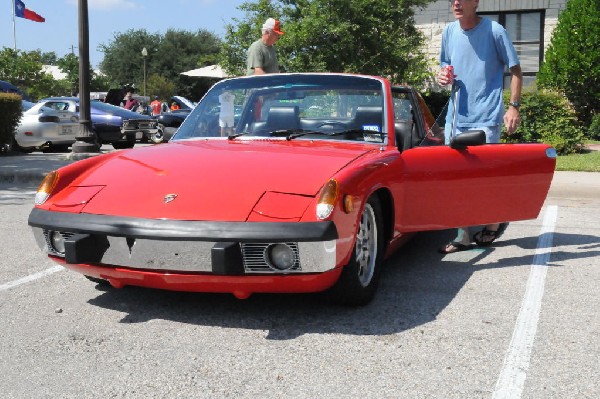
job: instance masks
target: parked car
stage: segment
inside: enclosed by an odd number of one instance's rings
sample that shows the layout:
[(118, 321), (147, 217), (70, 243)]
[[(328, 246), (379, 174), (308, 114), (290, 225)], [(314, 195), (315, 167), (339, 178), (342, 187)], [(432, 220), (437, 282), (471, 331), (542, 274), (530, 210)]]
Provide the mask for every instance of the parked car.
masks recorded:
[(26, 100), (22, 100), (22, 110), (25, 111), (29, 110), (31, 108), (36, 104), (34, 103)]
[[(124, 120), (151, 120), (150, 116), (144, 115), (134, 112), (109, 104), (97, 101), (91, 101), (90, 105), (92, 128), (100, 145), (105, 143), (112, 144), (115, 149), (119, 149), (130, 148), (134, 146), (136, 141), (136, 136), (142, 136), (145, 131), (129, 130), (125, 132), (122, 129)], [(73, 97), (54, 97), (41, 100), (40, 103), (47, 107), (59, 110), (68, 111), (75, 115), (79, 115), (79, 98)]]
[[(382, 276), (382, 262), (415, 232), (537, 218), (554, 174), (556, 151), (546, 144), (486, 144), (483, 132), (463, 133), (445, 146), (442, 133), (418, 93), (408, 86), (392, 86), (388, 80), (380, 77), (326, 73), (273, 74), (227, 79), (216, 83), (185, 120), (173, 138), (166, 144), (104, 154), (66, 166), (48, 174), (39, 188), (28, 220), (40, 247), (54, 261), (70, 269), (118, 288), (128, 285), (171, 290), (231, 293), (241, 299), (260, 292), (280, 293), (330, 291), (334, 298), (348, 304), (364, 304), (370, 301)], [(236, 122), (235, 106), (242, 107)]]
[(157, 116), (153, 116), (157, 121), (157, 130), (149, 135), (149, 139), (154, 143), (158, 144), (169, 140), (174, 134), (185, 119), (190, 113), (192, 109), (182, 109), (174, 111), (164, 112)]
[(78, 116), (68, 111), (59, 110), (44, 106), (42, 103), (32, 104), (23, 100), (22, 108), (31, 107), (23, 112), (20, 122), (15, 131), (13, 150), (24, 152), (30, 152), (35, 150), (48, 151), (65, 151), (75, 142), (79, 127)]

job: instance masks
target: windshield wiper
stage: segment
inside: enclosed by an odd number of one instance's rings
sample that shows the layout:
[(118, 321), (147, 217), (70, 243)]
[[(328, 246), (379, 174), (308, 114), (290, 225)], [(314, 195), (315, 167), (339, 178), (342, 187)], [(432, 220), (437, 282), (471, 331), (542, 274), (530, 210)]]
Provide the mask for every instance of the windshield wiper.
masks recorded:
[(300, 137), (304, 135), (311, 134), (315, 134), (328, 135), (322, 132), (310, 130), (300, 129), (280, 129), (282, 130), (277, 130), (269, 132), (271, 137), (281, 137), (285, 136), (287, 140), (291, 140), (297, 137)]
[(232, 134), (228, 135), (228, 140), (234, 140), (234, 139), (243, 135), (247, 135), (249, 133), (245, 132), (241, 132), (241, 133)]

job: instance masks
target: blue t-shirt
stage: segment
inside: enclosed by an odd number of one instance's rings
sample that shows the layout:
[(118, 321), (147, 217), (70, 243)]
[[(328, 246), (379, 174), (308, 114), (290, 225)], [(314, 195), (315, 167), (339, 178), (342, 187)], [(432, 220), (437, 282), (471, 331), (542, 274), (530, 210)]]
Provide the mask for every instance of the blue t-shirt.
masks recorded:
[[(502, 97), (504, 70), (505, 66), (510, 68), (520, 63), (515, 49), (505, 29), (498, 23), (484, 17), (477, 26), (469, 30), (465, 31), (460, 27), (459, 20), (447, 25), (443, 32), (440, 59), (441, 66), (452, 65), (458, 86), (457, 126), (467, 128), (485, 126), (494, 126), (502, 124), (504, 113), (504, 106)], [(450, 102), (446, 121), (447, 125), (452, 123), (453, 97)]]

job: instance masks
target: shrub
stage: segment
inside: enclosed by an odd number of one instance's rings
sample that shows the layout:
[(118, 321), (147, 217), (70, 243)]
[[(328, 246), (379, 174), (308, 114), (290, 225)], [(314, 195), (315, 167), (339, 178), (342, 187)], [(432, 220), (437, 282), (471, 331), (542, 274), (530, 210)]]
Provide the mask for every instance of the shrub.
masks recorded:
[(6, 93), (0, 93), (0, 153), (11, 148), (14, 138), (14, 133), (22, 114), (21, 98), (19, 95)]
[(553, 33), (550, 44), (546, 52), (544, 61), (537, 76), (537, 83), (540, 87), (562, 91), (575, 107), (584, 126), (589, 126), (593, 115), (600, 111), (600, 8), (598, 0), (569, 0), (559, 16), (557, 26)]
[[(565, 96), (557, 92), (546, 90), (538, 90), (540, 91), (524, 92), (521, 97), (521, 106), (520, 110), (521, 124), (515, 133), (510, 136), (503, 134), (503, 142), (541, 142), (552, 145), (559, 154), (563, 155), (576, 152), (582, 148), (584, 135), (578, 121), (575, 109)], [(504, 94), (505, 105), (509, 102), (509, 94), (508, 90)]]
[(588, 138), (594, 139), (596, 140), (600, 140), (600, 113), (594, 115), (590, 126), (588, 130)]

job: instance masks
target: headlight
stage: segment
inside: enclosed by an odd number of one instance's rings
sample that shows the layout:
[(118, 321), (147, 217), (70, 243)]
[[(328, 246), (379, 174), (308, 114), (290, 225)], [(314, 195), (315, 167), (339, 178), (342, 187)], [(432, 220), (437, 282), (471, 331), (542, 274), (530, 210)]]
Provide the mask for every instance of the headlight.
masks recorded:
[(52, 171), (45, 177), (38, 188), (37, 192), (35, 196), (35, 205), (40, 205), (44, 203), (49, 197), (56, 185), (59, 179), (59, 175), (57, 171)]
[(316, 214), (317, 218), (321, 219), (325, 219), (329, 217), (335, 206), (338, 194), (338, 185), (336, 179), (330, 179), (325, 185), (321, 191), (317, 205), (316, 210)]

